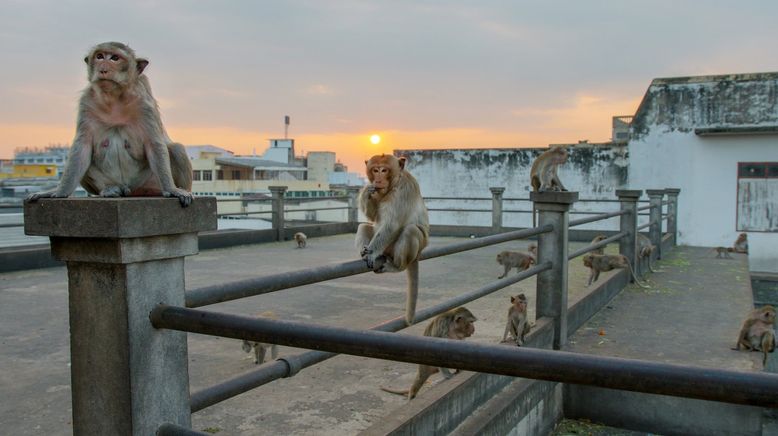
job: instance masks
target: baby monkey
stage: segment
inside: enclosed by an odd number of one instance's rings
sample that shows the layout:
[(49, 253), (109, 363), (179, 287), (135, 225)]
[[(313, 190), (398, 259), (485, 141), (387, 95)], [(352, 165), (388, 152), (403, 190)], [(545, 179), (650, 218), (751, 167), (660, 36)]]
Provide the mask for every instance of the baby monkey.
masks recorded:
[(515, 342), (518, 347), (524, 345), (525, 335), (531, 330), (527, 314), (527, 299), (523, 293), (514, 297), (510, 297), (512, 304), (508, 311), (507, 321), (502, 342), (508, 342), (508, 337), (511, 336), (511, 342)]
[[(424, 331), (423, 335), (426, 336), (459, 340), (463, 340), (474, 333), (474, 323), (477, 319), (469, 310), (464, 307), (459, 307), (441, 314), (434, 318), (427, 326)], [(398, 390), (384, 387), (380, 387), (383, 391), (403, 395), (408, 395), (409, 400), (413, 399), (428, 378), (433, 374), (440, 371), (444, 378), (449, 379), (460, 370), (455, 370), (452, 372), (447, 368), (424, 365), (419, 365), (416, 376), (410, 388), (405, 390)]]
[[(267, 350), (270, 350), (271, 354), (271, 359), (275, 360), (277, 357), (277, 348), (276, 344), (270, 344), (252, 341), (243, 340), (242, 346), (243, 352), (249, 353), (254, 352), (254, 364), (260, 364), (264, 363)], [(278, 318), (274, 312), (270, 311), (266, 311), (257, 315), (257, 317), (268, 318), (268, 319), (277, 320)]]
[(497, 263), (504, 266), (504, 273), (497, 278), (500, 279), (506, 277), (511, 268), (517, 268), (517, 272), (519, 272), (528, 269), (531, 265), (535, 263), (535, 259), (532, 255), (524, 253), (508, 251), (502, 251), (496, 257)]
[(750, 313), (744, 322), (738, 336), (736, 347), (732, 348), (734, 350), (740, 350), (741, 346), (746, 350), (763, 352), (763, 365), (766, 365), (767, 353), (775, 351), (776, 341), (774, 327), (776, 316), (776, 311), (774, 307), (770, 305), (766, 305), (760, 308), (755, 309)]
[(713, 252), (717, 252), (716, 258), (721, 258), (732, 259), (732, 258), (729, 253), (734, 251), (735, 250), (731, 247), (727, 247), (719, 246), (710, 250), (711, 254)]
[(618, 268), (626, 268), (630, 273), (635, 283), (639, 286), (644, 288), (648, 288), (648, 286), (643, 285), (636, 276), (626, 256), (622, 255), (599, 255), (588, 253), (583, 258), (583, 264), (590, 269), (590, 274), (587, 286), (589, 286), (598, 279), (600, 272), (606, 272)]
[(298, 248), (305, 248), (307, 244), (307, 237), (304, 233), (300, 232), (298, 232), (294, 234), (294, 240), (296, 241), (297, 247)]

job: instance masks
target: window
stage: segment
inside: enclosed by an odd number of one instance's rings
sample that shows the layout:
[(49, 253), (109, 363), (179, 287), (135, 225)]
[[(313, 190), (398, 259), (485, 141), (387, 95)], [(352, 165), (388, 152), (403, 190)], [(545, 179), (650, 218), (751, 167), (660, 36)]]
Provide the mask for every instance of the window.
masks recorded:
[(736, 231), (768, 232), (778, 232), (778, 162), (739, 162), (738, 167), (737, 206)]
[(193, 170), (193, 181), (200, 181), (201, 179), (201, 171), (199, 170)]
[(202, 173), (202, 180), (207, 181), (211, 181), (212, 179), (212, 171), (208, 170), (203, 170)]
[(217, 170), (217, 180), (224, 180), (224, 177), (223, 170)]
[(240, 180), (241, 178), (241, 174), (239, 170), (233, 170), (232, 173), (232, 179), (235, 180)]

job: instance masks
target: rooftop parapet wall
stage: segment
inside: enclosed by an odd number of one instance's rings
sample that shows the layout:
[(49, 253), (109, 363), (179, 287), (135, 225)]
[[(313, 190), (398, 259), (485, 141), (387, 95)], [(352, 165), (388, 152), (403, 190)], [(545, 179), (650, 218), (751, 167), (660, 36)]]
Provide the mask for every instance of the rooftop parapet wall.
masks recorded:
[(778, 129), (778, 72), (670, 78), (659, 78), (652, 81), (640, 105), (632, 122), (632, 139), (640, 139), (648, 134), (652, 128), (660, 125), (664, 131), (674, 131), (689, 132), (702, 128), (753, 127), (757, 130), (768, 128)]

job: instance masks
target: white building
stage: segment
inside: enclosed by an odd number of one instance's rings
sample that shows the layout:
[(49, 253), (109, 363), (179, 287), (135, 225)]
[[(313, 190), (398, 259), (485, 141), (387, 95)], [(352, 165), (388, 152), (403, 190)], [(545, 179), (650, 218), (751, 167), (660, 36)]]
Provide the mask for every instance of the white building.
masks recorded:
[(750, 266), (751, 271), (778, 272), (778, 155), (778, 73), (727, 75), (655, 79), (649, 87), (631, 123), (629, 146), (629, 185), (637, 187), (661, 185), (681, 189), (678, 226), (680, 243), (701, 246), (731, 246), (739, 232), (746, 232), (749, 238)]
[[(778, 118), (778, 73), (749, 74), (656, 79), (650, 85), (635, 115), (613, 118), (613, 142), (602, 144), (569, 144), (570, 158), (559, 170), (560, 178), (570, 190), (580, 191), (580, 199), (615, 199), (615, 189), (649, 189), (680, 188), (678, 232), (679, 243), (700, 246), (731, 246), (739, 233), (746, 232), (749, 238), (749, 268), (755, 272), (778, 272)], [(529, 172), (533, 159), (545, 149), (465, 149), (461, 150), (396, 150), (395, 154), (409, 156), (409, 170), (418, 178), (424, 197), (490, 197), (489, 187), (505, 187), (504, 198), (525, 198), (529, 189)], [(471, 213), (431, 212), (430, 219), (438, 224), (490, 225), (490, 213)], [(490, 205), (481, 201), (450, 203), (438, 201), (432, 205), (437, 208), (458, 207), (489, 209)], [(505, 213), (504, 226), (523, 227), (530, 223), (528, 214)], [(608, 205), (579, 202), (574, 205), (575, 210), (612, 210)], [(528, 209), (525, 202), (506, 202), (504, 210)]]

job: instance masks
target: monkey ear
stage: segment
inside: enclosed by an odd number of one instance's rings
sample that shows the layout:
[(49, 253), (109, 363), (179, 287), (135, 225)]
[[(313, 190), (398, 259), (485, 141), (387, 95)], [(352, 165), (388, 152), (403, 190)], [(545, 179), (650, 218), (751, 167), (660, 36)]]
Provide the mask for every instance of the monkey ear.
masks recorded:
[(515, 302), (515, 298), (516, 297), (512, 296), (509, 298), (511, 299), (511, 303), (514, 303)]
[(138, 58), (136, 61), (137, 69), (137, 73), (138, 75), (142, 74), (144, 70), (149, 63), (150, 62), (146, 59), (142, 58)]
[(403, 156), (398, 158), (400, 168), (403, 169), (404, 169), (406, 164), (407, 158)]
[(89, 64), (89, 56), (85, 56), (84, 58), (84, 62), (87, 64)]
[(366, 166), (367, 166), (369, 161), (367, 160), (364, 161)]

